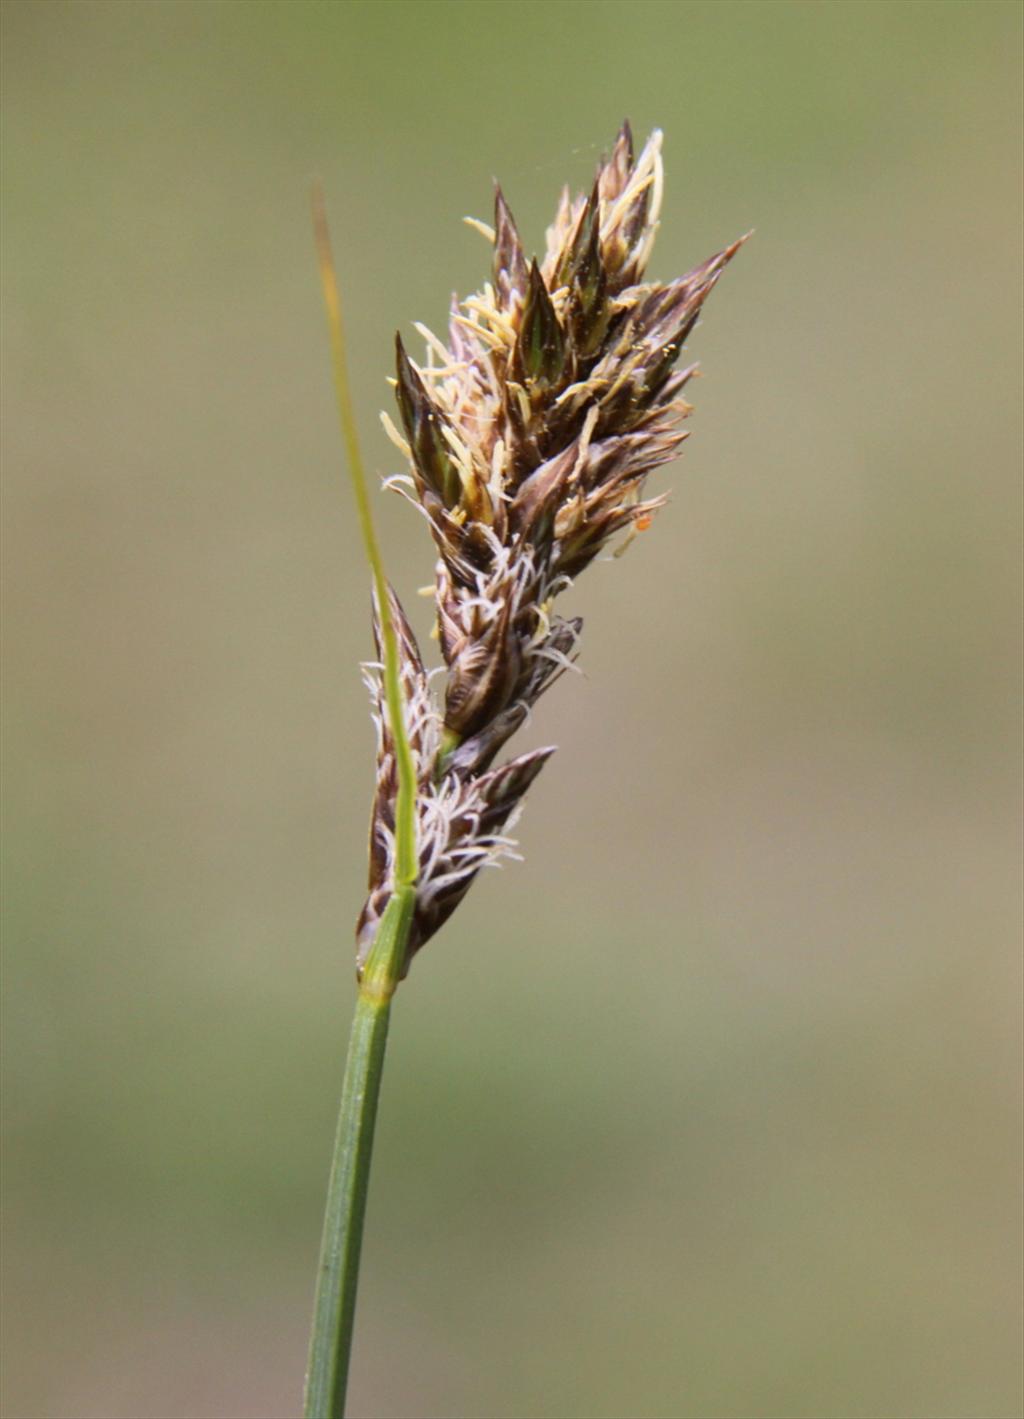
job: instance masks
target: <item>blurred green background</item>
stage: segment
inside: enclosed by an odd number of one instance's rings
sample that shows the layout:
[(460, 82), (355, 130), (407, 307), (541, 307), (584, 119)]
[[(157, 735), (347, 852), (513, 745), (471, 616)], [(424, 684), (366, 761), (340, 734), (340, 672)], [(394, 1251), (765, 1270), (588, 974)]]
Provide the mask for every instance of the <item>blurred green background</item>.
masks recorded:
[[(705, 367), (684, 461), (658, 479), (673, 503), (623, 562), (596, 565), (571, 598), (587, 619), (582, 666), (545, 700), (523, 742), (560, 744), (519, 829), (526, 862), (487, 876), (414, 968), (395, 1010), (364, 1261), (351, 1408), (357, 1416), (1008, 1416), (1020, 1415), (1020, 7), (1009, 3), (9, 3), (4, 4), (5, 927), (5, 1413), (11, 1417), (297, 1415), (325, 1181), (353, 992), (351, 928), (362, 894), (373, 741), (356, 663), (369, 654), (367, 581), (343, 475), (308, 216), (309, 178), (324, 177), (347, 289), (357, 399), (373, 468), (399, 468), (378, 426), (395, 328), (442, 323), (450, 291), (476, 288), (489, 256), (461, 216), (487, 216), (499, 174), (529, 245), (538, 245), (562, 181), (584, 187), (622, 118), (666, 130), (667, 198), (653, 275), (676, 276), (752, 225), (758, 232), (716, 291), (690, 349)], [(397, 498), (377, 499), (389, 563), (405, 596), (431, 577), (425, 527)]]

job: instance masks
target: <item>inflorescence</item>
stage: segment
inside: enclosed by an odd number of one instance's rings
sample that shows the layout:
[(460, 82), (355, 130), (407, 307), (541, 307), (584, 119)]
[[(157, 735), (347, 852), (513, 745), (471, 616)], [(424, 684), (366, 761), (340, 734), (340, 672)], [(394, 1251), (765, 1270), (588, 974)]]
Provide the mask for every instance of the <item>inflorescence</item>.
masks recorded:
[[(563, 193), (542, 260), (528, 262), (501, 188), (496, 191), (494, 228), (475, 223), (493, 244), (493, 276), (480, 293), (452, 304), (447, 346), (424, 327), (427, 361), (417, 367), (398, 338), (396, 392), (402, 432), (384, 415), (385, 428), (409, 461), (409, 473), (388, 480), (427, 517), (438, 552), (434, 592), (445, 677), (443, 701), (436, 698), (407, 618), (392, 592), (391, 611), (399, 646), (406, 730), (416, 769), (417, 881), (415, 911), (406, 960), (448, 919), (481, 868), (515, 852), (509, 835), (526, 792), (554, 749), (540, 748), (493, 768), (496, 757), (544, 691), (575, 661), (582, 622), (555, 614), (554, 601), (609, 542), (645, 528), (665, 497), (643, 498), (647, 475), (675, 457), (687, 433), (680, 426), (692, 409), (682, 394), (696, 368), (674, 366), (708, 296), (741, 240), (666, 285), (643, 282), (657, 230), (663, 183), (660, 131), (653, 134), (637, 158), (626, 123), (587, 196)], [(394, 886), (396, 761), (378, 663), (367, 667), (378, 732), (377, 784), (371, 823), (369, 893), (356, 929), (360, 971)]]

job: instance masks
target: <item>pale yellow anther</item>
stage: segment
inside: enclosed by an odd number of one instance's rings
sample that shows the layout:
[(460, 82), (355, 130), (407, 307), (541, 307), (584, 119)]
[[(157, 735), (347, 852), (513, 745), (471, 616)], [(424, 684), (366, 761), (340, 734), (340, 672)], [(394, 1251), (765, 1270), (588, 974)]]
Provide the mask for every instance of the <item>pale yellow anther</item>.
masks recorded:
[(653, 173), (649, 173), (641, 180), (634, 179), (624, 190), (608, 211), (601, 228), (602, 240), (606, 240), (620, 225), (630, 205), (653, 183), (654, 177)]
[(470, 216), (466, 216), (462, 219), (463, 223), (480, 234), (493, 246), (496, 239), (496, 234), (494, 228), (479, 219)]
[(412, 457), (411, 448), (407, 441), (400, 433), (386, 411), (381, 411), (380, 420), (386, 435), (396, 448), (403, 453), (405, 457), (411, 461)]
[(539, 644), (550, 634), (550, 615), (553, 604), (553, 598), (549, 598), (536, 607), (537, 626), (531, 639), (531, 644)]
[(569, 476), (569, 481), (575, 481), (585, 465), (590, 443), (599, 415), (599, 408), (597, 404), (593, 404), (587, 412), (579, 439), (579, 446), (577, 456)]
[(439, 357), (444, 365), (449, 365), (451, 360), (450, 352), (441, 340), (424, 324), (420, 322), (414, 322), (414, 327), (427, 344), (429, 350), (433, 350)]
[(472, 333), (482, 340), (493, 349), (501, 349), (505, 346), (503, 340), (491, 330), (467, 317), (459, 315), (452, 318), (454, 322)]
[(463, 486), (466, 491), (471, 493), (475, 490), (476, 476), (470, 451), (451, 427), (446, 425), (442, 430), (443, 436), (451, 451)]
[[(505, 315), (494, 305), (493, 301), (476, 296), (472, 296), (463, 301), (463, 308), (475, 313), (493, 329), (502, 335), (506, 343), (513, 344), (517, 335), (515, 328)], [(493, 294), (488, 287), (487, 293), (488, 297)]]
[(528, 424), (532, 417), (532, 410), (528, 396), (522, 385), (510, 380), (507, 386), (510, 391), (515, 395), (523, 421)]

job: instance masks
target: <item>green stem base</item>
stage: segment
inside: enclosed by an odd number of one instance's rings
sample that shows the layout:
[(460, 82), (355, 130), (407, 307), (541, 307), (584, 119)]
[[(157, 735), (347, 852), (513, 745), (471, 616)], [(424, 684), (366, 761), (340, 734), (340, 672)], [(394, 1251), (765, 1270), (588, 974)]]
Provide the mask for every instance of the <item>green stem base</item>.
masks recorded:
[(325, 1215), (304, 1404), (305, 1419), (343, 1419), (354, 1322), (359, 1265), (373, 1142), (392, 997), (402, 970), (414, 902), (413, 888), (397, 888), (384, 914), (360, 984), (347, 1057)]

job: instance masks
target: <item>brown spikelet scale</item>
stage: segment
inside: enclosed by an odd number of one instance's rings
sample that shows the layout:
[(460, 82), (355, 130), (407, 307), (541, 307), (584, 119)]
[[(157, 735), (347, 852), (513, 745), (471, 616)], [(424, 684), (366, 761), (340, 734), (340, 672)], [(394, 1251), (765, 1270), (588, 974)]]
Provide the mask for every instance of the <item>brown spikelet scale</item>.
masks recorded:
[[(678, 454), (690, 408), (682, 393), (695, 367), (675, 371), (676, 362), (711, 290), (743, 241), (736, 241), (676, 281), (644, 282), (657, 228), (662, 192), (661, 133), (655, 132), (637, 157), (626, 123), (588, 192), (573, 199), (565, 190), (540, 259), (528, 260), (504, 194), (496, 188), (491, 278), (480, 292), (452, 305), (447, 344), (428, 334), (428, 361), (417, 367), (398, 338), (396, 395), (402, 432), (385, 423), (409, 461), (409, 473), (388, 481), (417, 505), (429, 522), (438, 554), (435, 583), (438, 636), (445, 669), (443, 702), (436, 701), (409, 623), (392, 593), (392, 609), (400, 646), (406, 722), (418, 774), (417, 827), (419, 875), (409, 957), (433, 934), (461, 900), (477, 872), (513, 851), (508, 834), (527, 790), (553, 750), (538, 750), (495, 768), (494, 760), (546, 688), (574, 662), (582, 622), (554, 614), (553, 601), (614, 538), (646, 526), (665, 498), (644, 496), (647, 477)], [(378, 666), (369, 667), (379, 736), (377, 786), (371, 827), (369, 895), (358, 925), (360, 967), (393, 887), (396, 770)]]

